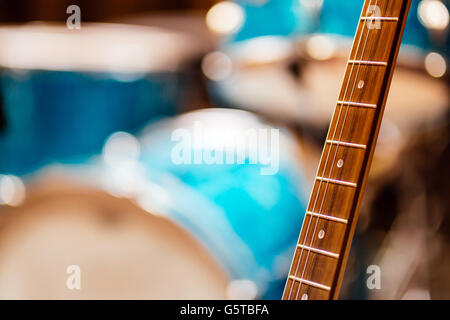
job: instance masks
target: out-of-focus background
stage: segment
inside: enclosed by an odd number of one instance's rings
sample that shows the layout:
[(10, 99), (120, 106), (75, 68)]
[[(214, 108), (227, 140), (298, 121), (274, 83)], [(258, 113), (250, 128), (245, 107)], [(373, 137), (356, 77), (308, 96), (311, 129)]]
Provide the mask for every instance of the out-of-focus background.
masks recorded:
[[(364, 0), (245, 0), (227, 1), (199, 0), (113, 0), (80, 1), (46, 0), (0, 1), (0, 299), (89, 299), (93, 298), (156, 299), (252, 299), (257, 298), (280, 299), (324, 141), (343, 76), (349, 51)], [(413, 0), (380, 136), (341, 293), (341, 299), (450, 299), (450, 236), (449, 7), (449, 0)], [(280, 129), (278, 171), (273, 175), (261, 175), (261, 165), (254, 164), (247, 158), (244, 164), (177, 164), (173, 162), (174, 137), (179, 130), (195, 135), (199, 127), (213, 133), (200, 148), (218, 150), (231, 133)], [(381, 288), (368, 289), (368, 269), (372, 264), (381, 267)], [(65, 21), (77, 12), (71, 5), (80, 7), (81, 29), (72, 28), (76, 20)]]

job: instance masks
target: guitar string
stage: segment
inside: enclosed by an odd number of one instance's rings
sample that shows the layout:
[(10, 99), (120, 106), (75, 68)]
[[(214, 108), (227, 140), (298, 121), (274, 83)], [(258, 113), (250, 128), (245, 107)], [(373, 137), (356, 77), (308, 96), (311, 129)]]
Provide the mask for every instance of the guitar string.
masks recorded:
[[(295, 275), (297, 275), (299, 266), (300, 266), (303, 253), (305, 249), (302, 247), (299, 256), (296, 267)], [(346, 86), (344, 94), (344, 98), (346, 96), (351, 80), (351, 76), (353, 73), (354, 66), (353, 64), (349, 74), (349, 80)], [(318, 190), (316, 196), (313, 207), (313, 212), (320, 194), (320, 189), (322, 185), (323, 181), (319, 181)], [(305, 239), (307, 239), (313, 218), (311, 216), (305, 235)], [(364, 32), (362, 30), (359, 38), (356, 53), (358, 52)], [(298, 299), (298, 295), (301, 289), (302, 284), (300, 283), (296, 291), (296, 299)], [(305, 271), (309, 256), (310, 251), (308, 251), (308, 255), (306, 259), (304, 269), (302, 273), (302, 278)], [(331, 153), (331, 149), (330, 147), (325, 164), (324, 170), (326, 170), (326, 164), (328, 163), (329, 157)], [(294, 282), (291, 286), (290, 292), (288, 298), (289, 299), (291, 298), (294, 285)], [(342, 111), (342, 107), (338, 116), (337, 122), (338, 124)], [(334, 131), (333, 136), (335, 136), (337, 129), (337, 124)], [(328, 187), (328, 182), (325, 182), (326, 187)], [(369, 6), (372, 4), (372, 0), (370, 0)], [(366, 44), (368, 39), (369, 32), (366, 39)], [(358, 70), (359, 68), (361, 66), (358, 66)], [(375, 1), (378, 3), (378, 0)], [(364, 49), (363, 52), (364, 55)], [(316, 225), (317, 228), (317, 222)], [(314, 235), (313, 238), (314, 240)]]
[[(337, 140), (341, 141), (343, 130), (345, 127), (347, 116), (350, 108), (350, 104), (346, 105), (342, 104), (340, 111), (342, 111), (346, 107), (344, 118), (340, 131), (339, 137)], [(339, 146), (336, 146), (333, 158), (328, 177), (331, 177), (333, 170), (335, 166), (336, 157), (339, 150)], [(357, 73), (356, 74), (351, 92), (349, 96), (349, 102), (353, 96), (354, 91), (356, 86), (356, 82), (358, 78), (361, 67), (360, 64), (357, 69)], [(328, 189), (329, 184), (326, 184), (320, 207), (318, 212), (322, 212), (324, 202)], [(309, 247), (312, 247), (316, 232), (320, 219), (316, 219), (316, 221), (313, 233)], [(367, 36), (365, 42), (364, 47), (361, 54), (361, 60), (363, 60), (365, 51), (370, 33), (370, 29), (368, 27)], [(303, 278), (311, 251), (309, 249), (305, 261), (304, 269), (301, 278)], [(364, 25), (368, 22), (363, 22), (363, 30), (366, 30)], [(332, 139), (333, 141), (336, 140), (336, 136), (334, 135)], [(355, 55), (356, 55), (355, 59), (357, 59), (358, 52), (356, 51)], [(332, 149), (332, 145), (330, 145), (330, 154)], [(378, 0), (376, 0), (375, 7), (378, 3)], [(338, 121), (336, 124), (336, 129), (338, 126)], [(326, 171), (326, 165), (323, 170)], [(346, 102), (346, 99), (342, 100)]]
[[(298, 274), (298, 270), (300, 266), (302, 257), (303, 255), (304, 249), (302, 248), (300, 252), (298, 260), (296, 264), (294, 276)], [(318, 189), (314, 203), (313, 208), (315, 207), (320, 193), (320, 191), (323, 181), (320, 181), (318, 185)], [(349, 80), (346, 86), (346, 89), (344, 94), (345, 96), (347, 91), (350, 83), (351, 78), (350, 80), (351, 75), (353, 72), (354, 65), (353, 64), (350, 72), (349, 79)], [(306, 232), (305, 238), (307, 238), (309, 233), (309, 230), (311, 226), (312, 218), (311, 218), (307, 227)], [(288, 299), (290, 299), (292, 295), (292, 293), (294, 286), (294, 282), (293, 282), (289, 291)], [(360, 37), (358, 41), (357, 50), (358, 51), (361, 44), (362, 36), (363, 36), (363, 32), (361, 32)], [(301, 288), (301, 284), (300, 283), (297, 289), (297, 296)], [(330, 155), (330, 151), (329, 150), (326, 162), (327, 163)], [(336, 126), (335, 131), (336, 133), (337, 127), (337, 126)], [(372, 0), (370, 0), (370, 5), (372, 2)], [(340, 112), (338, 118), (339, 119), (340, 117)], [(356, 39), (355, 37), (355, 41), (356, 43)]]
[[(347, 116), (350, 108), (350, 104), (346, 105), (342, 104), (336, 126), (335, 132), (332, 139), (333, 141), (337, 139), (335, 134), (337, 130), (341, 112), (346, 107), (344, 119), (341, 127), (339, 136), (338, 141), (341, 141), (343, 130), (345, 128)], [(354, 91), (356, 86), (356, 82), (358, 78), (361, 67), (361, 64), (359, 64), (357, 70), (352, 89), (348, 99), (350, 101), (353, 96)], [(339, 149), (339, 145), (337, 145), (334, 154), (328, 177), (331, 177), (331, 175), (335, 166), (336, 157), (338, 153)], [(367, 27), (367, 34), (362, 52), (360, 60), (363, 60), (365, 52), (371, 29)], [(324, 194), (322, 198), (321, 204), (318, 212), (322, 212), (324, 201), (326, 197), (328, 189), (329, 184), (328, 182), (325, 186)], [(320, 219), (316, 219), (316, 221), (313, 233), (309, 247), (312, 247), (316, 232)], [(303, 270), (301, 277), (303, 280), (311, 251), (308, 250)], [(366, 22), (361, 22), (363, 28), (361, 32), (362, 34), (366, 29)], [(358, 51), (356, 51), (354, 59), (358, 59)], [(329, 155), (332, 149), (332, 145), (330, 145), (329, 150)], [(325, 173), (326, 169), (326, 164), (322, 172)], [(378, 4), (378, 0), (376, 0), (375, 5), (376, 7)], [(345, 102), (346, 92), (343, 97)], [(296, 297), (298, 300), (298, 292)], [(369, 8), (371, 7), (371, 2)]]
[[(301, 260), (303, 256), (304, 250), (304, 248), (301, 248), (297, 262), (294, 275), (296, 276), (298, 274), (299, 268), (301, 264)], [(322, 185), (322, 184), (327, 182), (319, 181), (316, 196), (314, 202), (312, 211), (314, 211), (314, 209), (317, 203)], [(350, 83), (350, 77), (353, 72), (354, 66), (356, 65), (352, 65), (349, 78), (347, 83), (346, 85), (346, 89), (344, 94), (345, 96), (347, 91)], [(312, 221), (312, 217), (311, 217), (308, 224), (305, 235), (305, 240), (308, 236)], [(358, 51), (361, 44), (362, 36), (363, 38), (363, 33), (361, 32), (357, 45), (357, 51)], [(302, 284), (300, 282), (296, 291), (296, 299), (298, 299), (298, 295), (301, 289)], [(294, 281), (291, 286), (288, 298), (289, 299), (291, 298), (293, 289), (294, 287)], [(327, 163), (330, 155), (330, 151), (329, 151), (326, 159), (325, 166), (326, 168), (326, 163)], [(340, 118), (340, 114), (339, 112), (338, 119)], [(319, 174), (319, 168), (317, 174), (318, 176)], [(354, 42), (356, 43), (356, 36)], [(335, 131), (336, 133), (336, 130), (337, 126), (336, 126)], [(373, 0), (370, 0), (370, 4), (371, 2)], [(333, 117), (334, 119), (334, 114)], [(330, 130), (331, 132), (331, 127)]]

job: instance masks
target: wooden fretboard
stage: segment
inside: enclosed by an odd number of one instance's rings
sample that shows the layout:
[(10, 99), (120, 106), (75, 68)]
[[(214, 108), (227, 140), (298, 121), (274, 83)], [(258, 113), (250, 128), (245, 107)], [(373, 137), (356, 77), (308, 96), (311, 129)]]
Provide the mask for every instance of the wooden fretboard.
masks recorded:
[(337, 299), (358, 216), (359, 208), (372, 158), (397, 57), (404, 28), (412, 0), (366, 0), (362, 12), (337, 105), (333, 116), (306, 214), (283, 296), (284, 300), (312, 300)]

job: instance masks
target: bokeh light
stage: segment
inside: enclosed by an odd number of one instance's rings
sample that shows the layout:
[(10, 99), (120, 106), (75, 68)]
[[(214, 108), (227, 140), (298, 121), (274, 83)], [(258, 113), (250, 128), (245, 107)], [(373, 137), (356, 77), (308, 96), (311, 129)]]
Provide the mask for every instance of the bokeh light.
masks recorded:
[(223, 35), (228, 35), (238, 31), (242, 26), (244, 22), (245, 18), (245, 14), (241, 6), (237, 4), (230, 1), (224, 1), (218, 3), (211, 7), (206, 16), (206, 22), (208, 27), (212, 32)]
[(445, 5), (441, 1), (435, 0), (424, 0), (419, 4), (418, 11), (418, 15), (421, 22), (424, 26), (428, 28), (433, 30), (437, 30), (441, 31), (447, 28), (449, 24), (449, 12)]
[(254, 300), (257, 296), (258, 292), (256, 284), (252, 281), (248, 280), (235, 280), (228, 283), (226, 295), (228, 299), (233, 300)]
[(103, 149), (102, 155), (105, 163), (112, 167), (125, 167), (132, 167), (137, 161), (140, 151), (140, 147), (139, 143), (136, 138), (132, 135), (128, 133), (124, 132), (116, 132), (110, 136), (107, 140)]
[(317, 60), (327, 60), (331, 58), (335, 53), (336, 47), (333, 41), (330, 37), (323, 35), (312, 35), (308, 40), (306, 44), (306, 50), (309, 56)]
[(447, 65), (446, 61), (444, 57), (438, 53), (434, 52), (431, 52), (426, 56), (425, 61), (425, 67), (428, 73), (432, 76), (436, 78), (440, 78), (440, 77), (444, 76), (447, 71)]
[(202, 70), (205, 76), (211, 80), (215, 81), (219, 81), (224, 80), (232, 73), (233, 63), (231, 59), (228, 55), (224, 53), (219, 51), (215, 51), (208, 54), (203, 58), (202, 63)]
[(25, 197), (25, 186), (21, 179), (15, 176), (11, 175), (0, 175), (0, 205), (18, 206), (24, 201)]

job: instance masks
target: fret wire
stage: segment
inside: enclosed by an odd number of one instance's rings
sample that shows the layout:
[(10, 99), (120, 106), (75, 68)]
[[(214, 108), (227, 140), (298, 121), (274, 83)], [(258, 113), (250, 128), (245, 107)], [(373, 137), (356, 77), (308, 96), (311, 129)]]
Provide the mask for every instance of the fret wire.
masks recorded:
[(331, 291), (331, 288), (328, 286), (315, 282), (307, 280), (294, 276), (290, 275), (289, 277), (290, 279), (300, 283), (303, 283), (310, 286), (324, 290), (329, 291)]
[(387, 21), (398, 22), (399, 20), (399, 18), (397, 17), (377, 17), (371, 16), (373, 17), (361, 17), (361, 20), (364, 21)]
[(338, 101), (338, 105), (345, 105), (357, 107), (367, 108), (376, 109), (378, 105), (374, 104), (362, 103), (358, 102), (342, 101)]
[(379, 61), (361, 60), (348, 60), (348, 63), (351, 64), (361, 64), (368, 65), (383, 66), (387, 67), (388, 65), (388, 63), (387, 62)]
[(318, 217), (316, 218), (327, 220), (341, 223), (346, 224), (348, 223), (348, 220), (332, 216), (316, 213), (311, 211), (307, 211), (306, 214), (311, 216), (314, 217)]
[(334, 179), (327, 178), (321, 177), (316, 177), (316, 180), (324, 182), (326, 182), (339, 185), (351, 187), (356, 188), (358, 184), (350, 182)]
[(351, 143), (339, 141), (331, 140), (327, 140), (326, 143), (333, 145), (337, 145), (347, 147), (361, 149), (366, 150), (367, 148), (367, 146), (366, 145)]
[(301, 244), (298, 244), (297, 247), (316, 253), (330, 257), (337, 259), (339, 258), (339, 254), (334, 253), (323, 250), (316, 248), (315, 248)]

